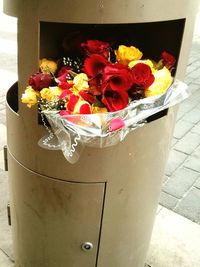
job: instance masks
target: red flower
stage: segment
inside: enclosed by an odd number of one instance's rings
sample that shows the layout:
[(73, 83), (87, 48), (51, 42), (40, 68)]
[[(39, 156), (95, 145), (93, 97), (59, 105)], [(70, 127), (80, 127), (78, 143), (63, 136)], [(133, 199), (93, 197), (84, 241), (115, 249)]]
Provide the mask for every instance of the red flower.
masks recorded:
[(73, 87), (73, 84), (69, 84), (68, 82), (59, 82), (58, 87), (64, 90), (71, 89), (69, 88)]
[(89, 104), (86, 103), (81, 105), (79, 110), (80, 114), (91, 114), (91, 109)]
[(173, 55), (169, 54), (168, 52), (164, 51), (163, 53), (162, 51), (161, 57), (163, 64), (166, 68), (170, 69), (175, 65), (176, 61)]
[(133, 85), (135, 85), (145, 90), (146, 89), (153, 83), (155, 78), (154, 77), (152, 73), (151, 69), (147, 64), (141, 63), (137, 63), (139, 64), (134, 65), (132, 69), (131, 68), (132, 79)]
[(132, 83), (132, 77), (130, 72), (127, 66), (118, 63), (116, 64), (110, 64), (105, 67), (103, 75), (103, 81), (106, 83), (108, 83), (111, 89), (116, 91), (123, 90), (121, 91), (126, 91), (131, 87)]
[(82, 89), (79, 93), (79, 94), (83, 99), (84, 100), (92, 104), (95, 102), (95, 98), (93, 94), (90, 93), (83, 90)]
[(64, 90), (63, 91), (59, 97), (59, 99), (64, 99), (73, 93), (68, 89)]
[(86, 53), (87, 56), (89, 56), (93, 54), (98, 54), (104, 56), (106, 58), (108, 58), (109, 54), (109, 47), (110, 47), (109, 43), (97, 40), (87, 40), (87, 42), (86, 43), (82, 43), (81, 45), (84, 49)]
[(69, 67), (65, 66), (63, 66), (58, 73), (57, 78), (60, 82), (65, 82), (70, 79), (72, 78), (69, 76), (69, 72), (71, 69)]
[(52, 82), (52, 76), (50, 74), (44, 73), (36, 73), (31, 76), (29, 80), (29, 84), (34, 90), (38, 91), (42, 90), (42, 89), (50, 86)]
[(87, 75), (91, 77), (95, 77), (100, 74), (102, 74), (103, 70), (108, 63), (108, 61), (103, 56), (96, 54), (94, 54), (89, 57), (85, 59), (84, 64), (84, 70)]
[(108, 110), (112, 112), (120, 110), (126, 107), (127, 107), (129, 98), (128, 97), (128, 93), (125, 91), (119, 90), (121, 91), (113, 91), (108, 87), (104, 89), (104, 91), (103, 96), (101, 102), (106, 106)]
[(76, 104), (77, 104), (78, 100), (79, 100), (79, 96), (75, 95), (70, 95), (69, 102), (68, 100), (67, 106), (67, 110), (71, 112), (73, 112)]

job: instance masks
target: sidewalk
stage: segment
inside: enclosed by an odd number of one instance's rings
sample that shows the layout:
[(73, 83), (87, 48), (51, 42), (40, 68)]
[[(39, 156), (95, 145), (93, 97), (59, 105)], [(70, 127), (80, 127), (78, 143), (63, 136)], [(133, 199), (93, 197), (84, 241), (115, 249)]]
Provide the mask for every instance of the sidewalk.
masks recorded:
[(194, 36), (192, 49), (190, 54), (185, 82), (188, 84), (192, 94), (188, 99), (181, 104), (178, 112), (177, 121), (173, 137), (171, 150), (166, 170), (166, 175), (161, 194), (160, 204), (193, 221), (200, 224), (200, 36)]
[[(170, 155), (167, 166), (165, 179), (163, 184), (159, 207), (147, 262), (152, 267), (200, 267), (200, 255), (199, 251), (200, 243), (200, 33), (197, 32), (193, 39), (193, 44), (190, 55), (185, 82), (189, 85), (192, 92), (192, 96), (181, 104), (179, 110)], [(17, 65), (16, 60), (17, 56), (16, 33), (16, 19), (4, 15), (0, 9), (0, 74), (1, 78), (0, 89), (0, 267), (9, 267), (13, 266), (11, 230), (7, 223), (6, 205), (9, 199), (8, 192), (8, 179), (7, 174), (4, 170), (3, 147), (6, 143), (5, 95), (7, 90), (17, 79)]]

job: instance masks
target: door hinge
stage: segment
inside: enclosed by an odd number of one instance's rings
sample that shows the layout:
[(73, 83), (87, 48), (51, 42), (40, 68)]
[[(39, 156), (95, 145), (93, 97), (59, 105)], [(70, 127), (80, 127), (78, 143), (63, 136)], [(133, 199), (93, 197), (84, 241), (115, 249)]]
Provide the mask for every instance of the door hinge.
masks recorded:
[(7, 151), (7, 147), (5, 144), (4, 149), (4, 170), (7, 171), (8, 171), (8, 162)]
[(10, 203), (8, 203), (7, 206), (7, 213), (8, 221), (8, 225), (11, 226), (11, 214)]

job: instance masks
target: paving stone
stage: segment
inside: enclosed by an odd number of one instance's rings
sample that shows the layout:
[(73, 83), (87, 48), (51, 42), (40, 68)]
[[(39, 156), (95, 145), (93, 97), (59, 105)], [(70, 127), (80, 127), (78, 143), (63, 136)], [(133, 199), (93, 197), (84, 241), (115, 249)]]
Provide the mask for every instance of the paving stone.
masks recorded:
[(0, 266), (3, 267), (14, 267), (14, 262), (11, 261), (7, 255), (0, 250)]
[(163, 208), (159, 214), (156, 217), (149, 250), (147, 257), (147, 262), (150, 266), (155, 267), (200, 267), (200, 255), (199, 251), (200, 245), (200, 225), (197, 224), (169, 210), (170, 209)]
[(200, 172), (200, 145), (187, 159), (184, 163), (183, 165), (186, 167), (194, 170)]
[(6, 210), (9, 199), (8, 192), (9, 191), (8, 186), (8, 177), (7, 172), (6, 172), (2, 170), (0, 170), (0, 212), (4, 212), (2, 211)]
[[(198, 87), (198, 90), (197, 90), (191, 94), (191, 97), (190, 95), (189, 100), (193, 102), (195, 104), (196, 102), (196, 104), (200, 103), (200, 90)], [(200, 77), (200, 72), (199, 75)]]
[(196, 106), (196, 102), (195, 105), (190, 100), (186, 99), (185, 101), (181, 103), (178, 110), (177, 119), (178, 120), (180, 119), (190, 111)]
[(0, 151), (2, 149), (5, 144), (6, 146), (7, 141), (5, 140), (7, 140), (6, 135), (6, 126), (4, 124), (0, 123)]
[(161, 192), (159, 203), (161, 205), (172, 210), (174, 209), (178, 202), (178, 199), (175, 197), (165, 192)]
[(0, 113), (0, 124), (6, 125), (6, 110), (4, 109), (5, 110), (1, 110)]
[(184, 115), (182, 119), (186, 121), (188, 121), (192, 123), (198, 123), (200, 120), (200, 109), (196, 108), (193, 108), (193, 109), (188, 112), (188, 113)]
[(190, 122), (181, 120), (179, 120), (176, 124), (173, 136), (178, 139), (181, 139), (193, 126), (194, 128), (194, 124)]
[(195, 133), (189, 132), (180, 140), (175, 144), (174, 149), (182, 152), (188, 154), (192, 153), (200, 144), (200, 137), (199, 135)]
[(187, 76), (186, 77), (184, 80), (184, 82), (188, 85), (190, 85), (193, 81), (193, 79), (191, 77)]
[(195, 182), (194, 186), (199, 189), (200, 189), (200, 176), (199, 179)]
[(197, 223), (200, 223), (200, 190), (194, 187), (189, 191), (189, 193), (182, 199), (184, 200), (180, 201), (176, 208), (173, 210), (175, 211), (189, 219)]
[(195, 70), (191, 73), (190, 72), (190, 77), (193, 79), (195, 79), (199, 77), (200, 69), (199, 68)]
[(176, 171), (174, 173), (163, 186), (162, 189), (164, 192), (169, 194), (179, 199), (181, 199), (185, 193), (189, 190), (198, 178), (200, 174), (198, 173), (200, 172), (193, 171), (193, 170), (182, 167), (183, 168), (180, 168)]
[[(193, 94), (194, 94), (200, 90), (200, 85), (198, 82), (196, 83), (191, 83), (188, 88), (190, 94), (191, 94), (188, 99), (191, 101), (193, 100)], [(194, 81), (196, 82), (197, 80)]]
[(163, 179), (163, 184), (165, 184), (168, 180), (170, 177), (166, 175), (165, 175)]
[(195, 124), (193, 128), (191, 130), (192, 133), (195, 133), (200, 135), (200, 122), (196, 124)]
[(183, 164), (187, 157), (187, 155), (181, 152), (174, 150), (173, 148), (170, 152), (169, 157), (166, 168), (165, 173), (167, 176), (171, 176), (174, 171), (182, 164)]
[(174, 136), (171, 141), (171, 147), (172, 147), (178, 142), (178, 138), (177, 140)]

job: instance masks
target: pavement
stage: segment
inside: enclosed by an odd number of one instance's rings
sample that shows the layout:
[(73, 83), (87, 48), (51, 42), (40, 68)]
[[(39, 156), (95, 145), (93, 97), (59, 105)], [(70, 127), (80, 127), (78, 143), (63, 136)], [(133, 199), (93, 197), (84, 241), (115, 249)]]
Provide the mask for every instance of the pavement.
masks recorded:
[[(200, 267), (200, 255), (199, 251), (200, 245), (200, 34), (199, 30), (200, 14), (197, 18), (195, 32), (193, 38), (193, 42), (188, 63), (185, 81), (188, 85), (192, 93), (191, 96), (180, 105), (170, 153), (165, 173), (160, 199), (149, 251), (147, 259), (147, 264), (152, 267)], [(16, 43), (17, 22), (15, 18), (8, 17), (2, 13), (2, 1), (0, 0), (0, 73), (1, 80), (0, 87), (0, 267), (9, 267), (13, 266), (14, 259), (12, 249), (11, 227), (7, 224), (7, 212), (6, 208), (9, 200), (8, 180), (8, 176), (4, 169), (3, 147), (6, 143), (6, 126), (5, 103), (5, 95), (7, 90), (17, 79), (17, 41)]]

